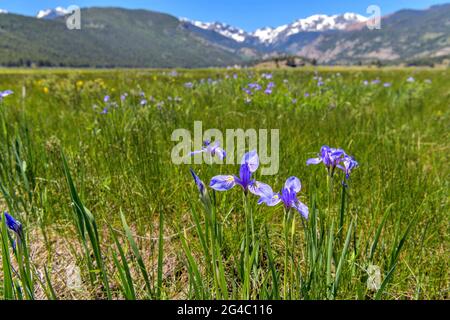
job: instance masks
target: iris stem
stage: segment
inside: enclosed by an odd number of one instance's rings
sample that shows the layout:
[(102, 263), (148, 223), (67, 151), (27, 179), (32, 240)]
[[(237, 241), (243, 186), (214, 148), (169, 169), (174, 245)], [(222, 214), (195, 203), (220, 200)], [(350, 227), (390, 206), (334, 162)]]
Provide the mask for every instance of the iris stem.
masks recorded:
[(339, 230), (338, 229), (339, 239), (343, 238), (342, 237), (342, 232), (344, 223), (344, 219), (346, 196), (346, 187), (345, 183), (342, 183), (341, 205), (340, 211)]
[(212, 264), (213, 278), (216, 294), (216, 298), (220, 296), (220, 288), (218, 282), (220, 281), (216, 278), (218, 277), (217, 266), (216, 259), (217, 261), (216, 252), (217, 230), (216, 212), (215, 207), (210, 204), (210, 211), (208, 212), (210, 225), (210, 229), (211, 249), (210, 247), (211, 253)]
[(250, 247), (249, 222), (250, 218), (248, 204), (247, 194), (244, 192), (243, 199), (245, 219), (245, 235), (244, 258), (244, 289), (243, 293), (245, 301), (250, 299), (250, 277), (251, 269), (249, 255), (250, 257)]
[(288, 296), (288, 278), (292, 280), (292, 266), (291, 264), (290, 273), (291, 271), (289, 278), (288, 275), (288, 270), (289, 250), (291, 242), (289, 238), (289, 233), (292, 227), (292, 221), (291, 210), (285, 208), (284, 211), (284, 219), (283, 223), (284, 227), (285, 247), (284, 264), (284, 298), (286, 301), (289, 297)]
[(327, 217), (324, 218), (327, 220), (328, 220), (328, 217), (331, 217), (331, 205), (332, 201), (333, 183), (333, 177), (330, 175), (327, 176), (328, 194), (328, 208)]

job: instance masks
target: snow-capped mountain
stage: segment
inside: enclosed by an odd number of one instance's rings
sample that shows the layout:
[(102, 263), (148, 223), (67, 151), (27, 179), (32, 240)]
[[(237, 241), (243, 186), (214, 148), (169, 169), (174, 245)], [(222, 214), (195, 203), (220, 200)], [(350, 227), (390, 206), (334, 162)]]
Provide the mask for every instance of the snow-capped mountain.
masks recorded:
[(181, 18), (180, 20), (186, 23), (189, 23), (199, 28), (206, 30), (211, 30), (216, 32), (226, 37), (234, 40), (241, 43), (245, 41), (248, 37), (248, 33), (243, 30), (229, 25), (224, 23), (216, 22), (208, 23), (210, 22), (205, 22), (190, 20), (186, 18)]
[(333, 30), (344, 30), (351, 25), (367, 21), (367, 18), (361, 15), (354, 13), (344, 13), (344, 14), (328, 16), (329, 15), (319, 15), (321, 14), (311, 16), (304, 19), (300, 19), (290, 24), (281, 26), (276, 28), (272, 28), (268, 27), (256, 30), (252, 35), (258, 38), (262, 43), (269, 44), (273, 43), (279, 40), (302, 32), (321, 32)]
[(290, 36), (303, 32), (321, 32), (333, 30), (343, 30), (354, 24), (365, 22), (367, 18), (361, 15), (354, 13), (346, 13), (338, 15), (331, 15), (331, 16), (319, 14), (295, 21), (293, 23), (280, 26), (275, 28), (267, 27), (259, 29), (251, 33), (245, 32), (244, 30), (220, 22), (208, 23), (189, 20), (185, 18), (179, 20), (193, 25), (202, 29), (214, 31), (226, 37), (241, 43), (248, 41), (258, 42), (265, 45), (271, 45)]
[(6, 14), (9, 12), (7, 10), (1, 9), (0, 10), (0, 14)]
[(61, 7), (58, 7), (54, 9), (49, 9), (41, 10), (38, 12), (36, 17), (39, 19), (45, 19), (50, 20), (55, 19), (59, 17), (64, 16), (70, 12), (65, 8)]

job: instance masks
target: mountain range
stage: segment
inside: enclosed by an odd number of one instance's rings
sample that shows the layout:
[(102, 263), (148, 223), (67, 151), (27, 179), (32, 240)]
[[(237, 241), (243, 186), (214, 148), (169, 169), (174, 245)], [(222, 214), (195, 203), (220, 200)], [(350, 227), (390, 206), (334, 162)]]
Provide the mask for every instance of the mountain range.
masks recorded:
[(354, 13), (331, 15), (318, 14), (277, 27), (266, 27), (251, 32), (220, 22), (210, 23), (175, 17), (167, 14), (143, 10), (131, 10), (119, 8), (84, 8), (81, 12), (81, 30), (67, 30), (65, 16), (70, 12), (61, 7), (39, 11), (35, 18), (5, 12), (0, 9), (0, 65), (17, 66), (120, 67), (202, 67), (246, 64), (251, 61), (279, 55), (290, 55), (301, 56), (325, 64), (344, 64), (369, 63), (376, 60), (386, 63), (395, 63), (425, 59), (442, 59), (450, 56), (450, 4), (442, 4), (423, 10), (402, 10), (382, 18), (380, 30), (371, 30), (366, 26), (367, 18)]
[(366, 17), (353, 13), (345, 13), (345, 14), (329, 16), (327, 15), (314, 15), (304, 19), (300, 19), (290, 24), (283, 25), (275, 28), (269, 27), (258, 29), (252, 33), (248, 33), (241, 29), (219, 22), (208, 23), (197, 21), (192, 21), (184, 18), (180, 19), (202, 29), (214, 31), (224, 36), (232, 39), (240, 43), (251, 42), (255, 41), (262, 45), (271, 45), (281, 41), (291, 36), (304, 32), (323, 32), (333, 30), (344, 30), (350, 26), (359, 23), (367, 21)]

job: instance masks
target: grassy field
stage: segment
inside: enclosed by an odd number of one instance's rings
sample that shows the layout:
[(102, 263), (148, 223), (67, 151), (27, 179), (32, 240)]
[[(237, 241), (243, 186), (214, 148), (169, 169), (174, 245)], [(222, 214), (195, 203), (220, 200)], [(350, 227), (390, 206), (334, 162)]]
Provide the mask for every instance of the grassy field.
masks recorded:
[[(20, 221), (23, 230), (16, 228), (2, 215), (1, 238), (0, 297), (4, 299), (448, 299), (450, 286), (449, 209), (450, 70), (418, 69), (320, 69), (273, 71), (273, 79), (266, 79), (260, 70), (165, 70), (46, 70), (42, 71), (0, 70), (0, 92), (9, 89), (15, 92), (0, 101), (0, 209)], [(257, 170), (254, 177), (279, 191), (288, 177), (297, 176), (303, 186), (298, 198), (309, 208), (309, 219), (302, 218), (297, 211), (258, 204), (258, 196), (244, 194), (240, 188), (221, 193), (208, 188), (202, 197), (189, 171), (190, 167), (208, 185), (214, 175), (239, 173), (239, 165), (176, 165), (171, 162), (172, 132), (180, 127), (193, 131), (194, 121), (202, 121), (204, 129), (280, 129), (280, 169), (277, 175), (263, 176)], [(331, 179), (323, 164), (306, 166), (307, 159), (315, 157), (323, 145), (340, 148), (355, 157), (359, 164), (343, 188), (344, 175), (339, 170)], [(242, 89), (256, 82), (263, 87), (250, 95)], [(263, 91), (271, 81), (275, 85), (270, 94)]]

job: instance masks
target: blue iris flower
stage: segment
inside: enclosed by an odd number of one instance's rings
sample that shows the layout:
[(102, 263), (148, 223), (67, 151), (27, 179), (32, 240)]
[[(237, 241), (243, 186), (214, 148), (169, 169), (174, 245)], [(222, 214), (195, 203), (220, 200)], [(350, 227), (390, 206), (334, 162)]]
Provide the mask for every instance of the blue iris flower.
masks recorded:
[(293, 176), (286, 180), (285, 184), (283, 188), (280, 193), (276, 193), (269, 187), (264, 188), (260, 198), (258, 204), (264, 203), (269, 206), (275, 206), (279, 204), (279, 203), (283, 203), (286, 209), (290, 209), (292, 208), (296, 210), (306, 219), (308, 219), (309, 211), (308, 207), (299, 200), (298, 201), (297, 195), (301, 190), (301, 182), (297, 177)]
[(352, 157), (346, 154), (345, 154), (342, 160), (341, 164), (338, 164), (337, 167), (342, 170), (345, 174), (346, 179), (348, 180), (353, 169), (359, 166), (358, 162)]
[(191, 174), (194, 179), (195, 182), (199, 191), (201, 197), (204, 198), (206, 195), (206, 187), (202, 180), (196, 175), (192, 168), (191, 167), (190, 172)]
[(269, 186), (265, 184), (252, 179), (252, 174), (258, 169), (259, 165), (259, 158), (257, 154), (256, 150), (250, 152), (245, 154), (242, 159), (240, 168), (239, 177), (234, 175), (221, 175), (213, 177), (210, 183), (211, 188), (217, 191), (227, 191), (231, 189), (237, 185), (241, 186), (246, 194), (250, 191), (253, 194), (260, 196), (265, 193), (267, 193)]
[(321, 163), (324, 163), (327, 169), (328, 173), (332, 176), (334, 173), (334, 171), (338, 164), (342, 161), (345, 154), (345, 152), (341, 149), (331, 148), (328, 146), (322, 146), (321, 151), (317, 158), (312, 158), (307, 160), (306, 164), (309, 165), (313, 164), (314, 165)]
[[(17, 234), (17, 235), (22, 236), (22, 230), (23, 232), (22, 224), (11, 216), (8, 212), (4, 212), (4, 213), (6, 220), (6, 224), (8, 228)], [(0, 216), (0, 221), (1, 219), (1, 214)]]
[(211, 157), (215, 157), (217, 154), (217, 157), (221, 160), (223, 160), (226, 156), (226, 151), (220, 147), (220, 143), (216, 141), (213, 145), (209, 140), (205, 140), (204, 143), (203, 147), (201, 150), (193, 151), (188, 155), (193, 156), (200, 153), (206, 153), (211, 155)]
[(262, 88), (260, 84), (256, 83), (250, 83), (248, 86), (249, 89), (251, 90), (260, 91)]
[(3, 98), (8, 96), (14, 93), (12, 92), (14, 91), (8, 90), (4, 90), (6, 91), (0, 91), (0, 100), (1, 102)]

